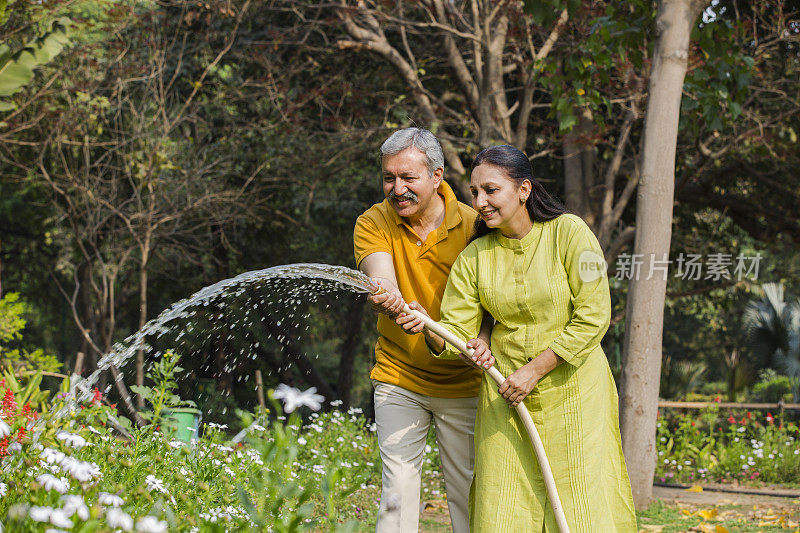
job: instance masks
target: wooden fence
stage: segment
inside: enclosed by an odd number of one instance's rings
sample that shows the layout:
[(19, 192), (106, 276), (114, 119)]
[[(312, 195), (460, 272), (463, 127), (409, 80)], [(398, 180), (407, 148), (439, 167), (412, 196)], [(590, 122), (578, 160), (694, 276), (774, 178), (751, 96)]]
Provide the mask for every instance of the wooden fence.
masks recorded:
[(800, 404), (780, 402), (776, 403), (748, 403), (726, 402), (689, 402), (667, 401), (659, 401), (658, 408), (695, 409), (703, 409), (715, 406), (721, 408), (759, 410), (774, 410), (776, 415), (781, 419), (786, 410), (800, 410)]

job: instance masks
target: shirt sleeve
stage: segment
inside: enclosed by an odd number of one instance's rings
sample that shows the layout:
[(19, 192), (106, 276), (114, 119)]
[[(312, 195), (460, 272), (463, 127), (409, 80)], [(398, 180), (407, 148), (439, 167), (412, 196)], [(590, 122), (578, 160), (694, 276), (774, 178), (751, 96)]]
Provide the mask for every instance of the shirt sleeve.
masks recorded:
[(578, 367), (585, 361), (588, 355), (598, 347), (609, 326), (611, 314), (610, 293), (604, 257), (598, 241), (588, 226), (581, 220), (576, 220), (567, 231), (558, 237), (561, 258), (566, 271), (571, 292), (571, 312), (570, 319), (563, 330), (550, 346), (555, 353), (571, 365)]
[[(477, 248), (473, 245), (466, 248), (457, 258), (450, 272), (444, 293), (440, 309), (441, 317), (439, 324), (445, 327), (465, 341), (478, 337), (484, 312), (480, 300), (477, 282)], [(458, 359), (458, 349), (445, 342), (445, 349), (438, 354), (432, 352), (435, 357), (446, 359)]]
[(358, 217), (355, 225), (353, 237), (356, 268), (359, 268), (362, 260), (369, 255), (376, 252), (383, 252), (392, 253), (391, 240), (385, 231), (381, 230), (372, 218), (365, 214)]

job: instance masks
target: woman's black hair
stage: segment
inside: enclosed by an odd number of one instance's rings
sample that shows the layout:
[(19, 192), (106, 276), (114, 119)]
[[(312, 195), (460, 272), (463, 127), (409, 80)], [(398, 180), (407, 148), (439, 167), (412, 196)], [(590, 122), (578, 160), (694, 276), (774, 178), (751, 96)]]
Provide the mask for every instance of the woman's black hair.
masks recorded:
[[(501, 145), (487, 148), (481, 151), (475, 158), (471, 166), (471, 171), (482, 164), (488, 164), (502, 169), (506, 175), (520, 186), (526, 180), (531, 182), (532, 190), (526, 201), (526, 208), (533, 222), (543, 222), (551, 220), (567, 212), (566, 208), (545, 190), (543, 186), (533, 178), (532, 169), (529, 159), (523, 152), (510, 145)], [(483, 219), (479, 217), (475, 221), (474, 233), (470, 242), (491, 232)]]

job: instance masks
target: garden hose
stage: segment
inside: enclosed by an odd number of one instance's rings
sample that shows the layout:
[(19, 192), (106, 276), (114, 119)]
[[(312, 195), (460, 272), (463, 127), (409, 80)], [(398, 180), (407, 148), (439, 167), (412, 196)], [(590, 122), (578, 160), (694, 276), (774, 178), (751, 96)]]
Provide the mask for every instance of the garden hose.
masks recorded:
[[(557, 490), (551, 468), (546, 456), (545, 450), (539, 434), (529, 412), (522, 401), (515, 408), (528, 433), (545, 482), (548, 497), (552, 506), (557, 524), (560, 533), (569, 533), (569, 528)], [(474, 351), (466, 346), (465, 342), (446, 328), (423, 313), (412, 309), (405, 302), (403, 312), (421, 320), (425, 327), (430, 331), (440, 336), (466, 356), (471, 357)], [(505, 380), (504, 376), (493, 366), (487, 369), (482, 369), (500, 386)], [(372, 286), (374, 296), (385, 290), (375, 285)]]

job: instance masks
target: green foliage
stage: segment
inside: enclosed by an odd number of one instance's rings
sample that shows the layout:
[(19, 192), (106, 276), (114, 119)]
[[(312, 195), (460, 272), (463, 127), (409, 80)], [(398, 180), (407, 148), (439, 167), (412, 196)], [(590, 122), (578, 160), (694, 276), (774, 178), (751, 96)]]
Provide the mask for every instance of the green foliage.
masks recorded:
[(748, 39), (743, 23), (730, 20), (723, 17), (718, 17), (713, 21), (698, 25), (692, 33), (692, 40), (700, 55), (698, 60), (687, 73), (684, 84), (684, 93), (686, 97), (682, 101), (682, 125), (686, 134), (696, 137), (715, 131), (723, 130), (730, 127), (740, 116), (747, 97), (751, 94), (751, 76), (755, 62), (742, 41)]
[(759, 372), (759, 381), (753, 385), (749, 395), (749, 401), (760, 403), (776, 403), (780, 401), (791, 402), (792, 398), (792, 382), (788, 376), (780, 375), (773, 369), (769, 368), (763, 369)]
[[(208, 424), (199, 439), (188, 445), (147, 429), (132, 429), (129, 441), (114, 434), (99, 413), (110, 409), (93, 402), (60, 417), (52, 416), (56, 409), (40, 418), (32, 430), (36, 435), (22, 437), (19, 449), (0, 459), (3, 475), (0, 511), (6, 530), (25, 532), (41, 531), (46, 526), (33, 518), (44, 508), (65, 510), (66, 502), (58, 492), (77, 495), (87, 511), (66, 513), (76, 531), (92, 532), (114, 530), (114, 504), (136, 523), (149, 515), (156, 517), (171, 531), (188, 531), (198, 527), (201, 531), (350, 531), (375, 525), (377, 484), (380, 480), (379, 461), (374, 432), (358, 412), (314, 414), (306, 426), (297, 415), (254, 424), (252, 414), (243, 419), (250, 436), (245, 446), (228, 443), (224, 426)], [(56, 473), (55, 479), (46, 480), (46, 475)]]
[(41, 390), (42, 373), (40, 371), (31, 376), (23, 382), (19, 382), (12, 371), (5, 369), (2, 373), (2, 381), (7, 389), (14, 393), (20, 406), (29, 405), (32, 409), (45, 411), (47, 408), (47, 401), (50, 395), (49, 390)]
[(553, 23), (559, 16), (562, 11), (566, 8), (570, 16), (574, 16), (580, 7), (581, 3), (580, 0), (524, 0), (524, 11), (532, 16), (534, 22), (538, 25), (547, 26)]
[(660, 418), (657, 429), (658, 459), (656, 469), (656, 479), (665, 482), (720, 482), (796, 484), (800, 470), (800, 431), (794, 423), (783, 424), (770, 413), (760, 414), (745, 412), (725, 416), (716, 406), (698, 414), (686, 413)]
[(7, 344), (22, 341), (22, 331), (25, 327), (27, 322), (23, 315), (28, 312), (28, 307), (25, 302), (21, 301), (18, 293), (7, 293), (0, 301), (0, 368), (4, 373), (12, 376), (16, 374), (17, 378), (22, 379), (26, 376), (35, 375), (41, 371), (55, 372), (62, 366), (55, 356), (47, 354), (41, 349), (29, 350), (18, 348), (11, 348)]
[(722, 393), (725, 392), (727, 384), (721, 381), (711, 381), (702, 384), (698, 392), (698, 393), (706, 398), (703, 399), (713, 399), (717, 397)]
[(795, 402), (800, 402), (800, 298), (785, 298), (783, 285), (771, 283), (762, 286), (763, 295), (760, 299), (752, 301), (746, 309), (744, 319), (751, 348), (758, 358), (764, 361), (774, 358), (775, 364), (785, 372), (792, 384), (792, 392)]
[(702, 383), (702, 379), (707, 370), (706, 364), (702, 361), (680, 360), (675, 360), (668, 355), (663, 359), (659, 395), (664, 398), (668, 399), (681, 398), (698, 388)]
[(0, 301), (0, 343), (6, 343), (12, 340), (20, 339), (21, 335), (20, 331), (25, 327), (26, 322), (22, 315), (26, 309), (25, 304), (19, 300), (19, 294), (11, 292), (5, 295)]
[[(309, 530), (323, 525), (326, 530), (341, 532), (354, 531), (357, 525), (356, 521), (338, 526), (336, 519), (336, 508), (332, 497), (336, 486), (343, 481), (343, 475), (340, 469), (332, 469), (325, 472), (319, 484), (315, 486), (304, 486), (294, 483), (286, 483), (285, 479), (291, 479), (296, 468), (299, 451), (302, 447), (298, 442), (301, 438), (298, 431), (300, 420), (297, 414), (290, 416), (287, 426), (273, 425), (269, 440), (251, 438), (250, 443), (273, 468), (258, 469), (248, 475), (250, 490), (243, 486), (237, 487), (237, 494), (251, 521), (259, 532), (268, 529), (283, 533), (292, 533)], [(325, 517), (323, 523), (313, 520), (315, 505), (313, 499), (316, 493), (325, 503)], [(351, 487), (338, 494), (346, 497), (355, 487)], [(297, 510), (292, 513), (285, 513), (287, 506)], [(276, 406), (276, 410), (280, 413), (280, 408)], [(307, 443), (306, 438), (301, 441)]]
[[(33, 78), (35, 69), (51, 61), (69, 42), (67, 29), (68, 19), (60, 19), (52, 22), (48, 30), (42, 35), (31, 41), (20, 50), (14, 51), (5, 43), (0, 43), (0, 97), (7, 97), (11, 96), (29, 84)], [(0, 100), (0, 111), (7, 111), (16, 108), (15, 103), (5, 100)]]
[(150, 406), (152, 411), (139, 413), (142, 417), (155, 427), (162, 423), (164, 411), (176, 408), (195, 406), (194, 402), (182, 399), (176, 392), (179, 387), (175, 377), (184, 369), (177, 365), (181, 357), (172, 350), (166, 350), (153, 364), (152, 368), (145, 376), (153, 382), (153, 386), (141, 386), (135, 385), (131, 386), (131, 390), (143, 397)]

